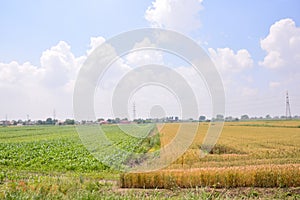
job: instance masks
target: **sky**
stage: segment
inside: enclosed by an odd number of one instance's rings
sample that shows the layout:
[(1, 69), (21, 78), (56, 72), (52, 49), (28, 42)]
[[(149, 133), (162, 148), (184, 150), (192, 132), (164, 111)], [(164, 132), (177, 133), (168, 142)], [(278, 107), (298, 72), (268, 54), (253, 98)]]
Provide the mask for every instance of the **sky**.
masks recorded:
[[(286, 92), (288, 90), (292, 115), (300, 115), (300, 4), (299, 0), (229, 0), (225, 1), (211, 0), (139, 0), (121, 1), (114, 0), (66, 1), (17, 1), (0, 1), (0, 120), (11, 119), (45, 119), (52, 116), (55, 109), (55, 116), (60, 119), (73, 118), (73, 91), (78, 73), (84, 62), (95, 48), (110, 38), (124, 32), (141, 28), (156, 27), (174, 30), (189, 37), (200, 45), (215, 63), (223, 82), (226, 98), (226, 116), (239, 117), (244, 114), (251, 116), (285, 116)], [(130, 54), (119, 60), (106, 75), (95, 96), (97, 117), (116, 117), (107, 106), (112, 94), (112, 87), (105, 87), (105, 81), (113, 81), (109, 84), (117, 84), (119, 80), (137, 65), (153, 63), (166, 64), (177, 64), (176, 70), (189, 82), (194, 91), (203, 90), (197, 97), (199, 101), (199, 114), (208, 116), (212, 113), (208, 90), (203, 89), (203, 82), (190, 70), (191, 66), (170, 55), (159, 52), (140, 51)], [(147, 117), (164, 115), (171, 116), (180, 115), (180, 106), (171, 94), (156, 86), (141, 88), (128, 102), (128, 114), (132, 115), (132, 103), (136, 102), (136, 117)], [(147, 39), (141, 42), (147, 43)]]

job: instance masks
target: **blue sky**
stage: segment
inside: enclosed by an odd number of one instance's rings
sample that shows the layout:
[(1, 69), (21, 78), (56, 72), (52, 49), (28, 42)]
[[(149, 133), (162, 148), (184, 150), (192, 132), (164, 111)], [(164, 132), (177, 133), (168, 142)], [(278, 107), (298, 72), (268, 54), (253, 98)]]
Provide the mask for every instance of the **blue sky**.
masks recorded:
[[(224, 82), (227, 100), (227, 115), (238, 116), (248, 114), (252, 116), (264, 116), (268, 114), (275, 116), (284, 115), (285, 107), (285, 91), (289, 89), (293, 115), (300, 115), (300, 103), (299, 81), (296, 77), (300, 75), (299, 58), (300, 48), (288, 47), (281, 41), (280, 36), (285, 33), (284, 27), (290, 25), (291, 29), (286, 38), (296, 38), (294, 43), (299, 44), (300, 8), (300, 1), (296, 0), (229, 0), (225, 1), (211, 0), (198, 1), (194, 0), (183, 1), (177, 0), (141, 0), (121, 1), (114, 0), (88, 1), (11, 1), (0, 1), (0, 74), (0, 92), (7, 97), (0, 100), (0, 119), (7, 114), (12, 118), (24, 118), (28, 114), (34, 118), (43, 118), (51, 115), (54, 107), (60, 118), (72, 117), (72, 84), (76, 78), (76, 74), (87, 55), (87, 51), (95, 45), (91, 43), (91, 37), (107, 39), (120, 33), (134, 29), (154, 26), (169, 28), (184, 33), (196, 41), (215, 59)], [(179, 24), (180, 16), (176, 13), (165, 14), (163, 7), (170, 5), (177, 9), (176, 4), (180, 5), (185, 13), (192, 15), (186, 19), (185, 24)], [(65, 52), (73, 61), (74, 69), (64, 65), (57, 69), (54, 60), (56, 55), (63, 56)], [(266, 62), (262, 63), (267, 55), (275, 50), (282, 54), (281, 57), (285, 64), (273, 65)], [(276, 41), (267, 40), (264, 49), (260, 42), (269, 35), (271, 26), (280, 21), (282, 21), (275, 26), (284, 29), (272, 34)], [(54, 74), (45, 78), (43, 72), (49, 70)], [(294, 57), (283, 56), (284, 52), (293, 52)], [(154, 11), (151, 16), (146, 17), (147, 9)], [(60, 89), (53, 87), (58, 84), (58, 80), (62, 80)], [(72, 75), (64, 76), (54, 73), (67, 73)], [(41, 84), (44, 80), (48, 81), (45, 87)], [(11, 104), (24, 106), (3, 106)], [(195, 25), (188, 23), (194, 19)], [(30, 82), (37, 79), (41, 82)], [(159, 7), (153, 6), (155, 1)], [(274, 53), (268, 59), (274, 58)], [(198, 3), (199, 9), (194, 7)], [(154, 18), (161, 15), (160, 19)], [(58, 94), (62, 98), (56, 98)]]
[(151, 6), (151, 1), (141, 1), (137, 0), (128, 2), (124, 1), (108, 0), (94, 1), (42, 1), (38, 2), (34, 1), (6, 1), (1, 3), (1, 17), (0, 21), (1, 27), (1, 44), (0, 57), (1, 61), (7, 61), (16, 60), (20, 62), (30, 61), (37, 64), (42, 51), (54, 45), (61, 40), (65, 41), (72, 45), (72, 50), (76, 56), (84, 54), (89, 44), (90, 37), (95, 36), (101, 36), (108, 38), (125, 31), (138, 28), (150, 26), (144, 18), (145, 11), (150, 4)]
[[(38, 2), (34, 1), (13, 1), (2, 1), (0, 11), (1, 39), (0, 60), (8, 62), (15, 60), (21, 62), (29, 61), (38, 64), (41, 52), (57, 43), (58, 41), (63, 40), (72, 45), (72, 50), (75, 55), (82, 55), (87, 48), (90, 36), (102, 36), (106, 38), (111, 37), (122, 32), (138, 28), (149, 27), (149, 24), (144, 17), (146, 9), (151, 5), (151, 1), (132, 0), (128, 1), (107, 0), (95, 1), (42, 1)], [(274, 22), (284, 18), (292, 18), (298, 25), (300, 22), (300, 2), (296, 0), (276, 0), (272, 1), (264, 0), (248, 0), (242, 1), (236, 0), (224, 1), (210, 0), (203, 2), (204, 9), (200, 13), (199, 19), (202, 25), (200, 29), (192, 35), (197, 39), (201, 39), (209, 42), (209, 46), (214, 48), (230, 46), (234, 50), (245, 48), (249, 49), (256, 58), (263, 58), (264, 52), (258, 47), (259, 40), (267, 35), (270, 27)]]
[(200, 33), (203, 38), (208, 38), (209, 46), (214, 48), (229, 47), (235, 50), (245, 48), (249, 50), (254, 58), (261, 59), (264, 55), (264, 53), (260, 47), (259, 44), (260, 39), (266, 37), (268, 34), (270, 26), (280, 19), (291, 18), (298, 24), (300, 23), (300, 16), (299, 12), (300, 6), (300, 1), (280, 0), (271, 1), (265, 0), (251, 0), (240, 1), (236, 0), (226, 1), (219, 1), (213, 0), (211, 1), (204, 1), (203, 4), (205, 8), (200, 14), (203, 25)]

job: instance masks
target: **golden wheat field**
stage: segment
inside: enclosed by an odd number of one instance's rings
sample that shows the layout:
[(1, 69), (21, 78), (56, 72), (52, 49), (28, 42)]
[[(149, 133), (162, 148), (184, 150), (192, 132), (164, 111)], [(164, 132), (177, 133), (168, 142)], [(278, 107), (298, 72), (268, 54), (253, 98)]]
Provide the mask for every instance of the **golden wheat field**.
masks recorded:
[[(221, 187), (293, 187), (300, 186), (300, 121), (260, 121), (238, 122), (226, 122), (219, 139), (213, 149), (204, 158), (200, 158), (200, 148), (209, 126), (213, 126), (213, 123), (200, 123), (195, 137), (192, 144), (186, 152), (174, 162), (167, 167), (158, 171), (139, 173), (129, 173), (121, 175), (121, 187), (127, 187), (150, 188), (171, 188), (178, 187), (183, 188), (200, 186)], [(159, 124), (158, 129), (160, 133), (161, 146), (164, 147), (172, 141), (181, 125), (180, 123), (170, 123), (168, 124)]]

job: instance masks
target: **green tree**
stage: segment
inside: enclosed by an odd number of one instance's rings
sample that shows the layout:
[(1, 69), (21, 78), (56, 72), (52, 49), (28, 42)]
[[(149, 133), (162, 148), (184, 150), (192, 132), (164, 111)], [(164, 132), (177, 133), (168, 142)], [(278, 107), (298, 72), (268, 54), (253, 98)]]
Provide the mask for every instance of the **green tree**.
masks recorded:
[(241, 118), (241, 120), (249, 120), (249, 116), (247, 115), (242, 115)]
[(75, 120), (73, 119), (66, 119), (64, 123), (67, 125), (74, 125), (75, 124)]
[(53, 122), (52, 118), (47, 118), (45, 122), (45, 124), (49, 125), (52, 124), (53, 124)]
[(204, 116), (200, 116), (199, 119), (199, 121), (203, 121), (202, 122), (206, 120), (206, 117)]

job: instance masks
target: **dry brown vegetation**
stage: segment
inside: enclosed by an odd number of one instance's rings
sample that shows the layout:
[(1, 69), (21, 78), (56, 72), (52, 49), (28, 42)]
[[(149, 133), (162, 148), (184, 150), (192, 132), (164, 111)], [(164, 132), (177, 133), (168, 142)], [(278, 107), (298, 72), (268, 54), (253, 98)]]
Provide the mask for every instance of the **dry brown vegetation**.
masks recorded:
[[(226, 123), (218, 143), (206, 157), (200, 158), (200, 148), (204, 137), (209, 127), (209, 123), (201, 123), (197, 132), (195, 139), (189, 149), (179, 158), (168, 167), (159, 171), (143, 173), (129, 173), (121, 175), (121, 187), (127, 187), (150, 188), (171, 188), (178, 187), (183, 188), (200, 186), (221, 187), (293, 187), (300, 186), (300, 121), (280, 121), (262, 122), (234, 122)], [(166, 146), (175, 136), (181, 124), (166, 124), (157, 126), (160, 131), (161, 147)]]
[(133, 173), (123, 174), (121, 177), (121, 187), (142, 188), (183, 188), (206, 187), (206, 186), (218, 188), (223, 187), (229, 188), (236, 187), (296, 187), (300, 185), (300, 164), (289, 164), (287, 165), (262, 165), (252, 166), (234, 167), (212, 168), (201, 168), (181, 170), (183, 169), (175, 170), (163, 170), (154, 172), (142, 173)]

